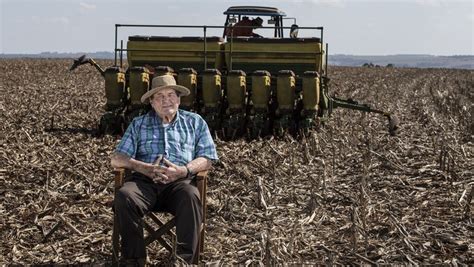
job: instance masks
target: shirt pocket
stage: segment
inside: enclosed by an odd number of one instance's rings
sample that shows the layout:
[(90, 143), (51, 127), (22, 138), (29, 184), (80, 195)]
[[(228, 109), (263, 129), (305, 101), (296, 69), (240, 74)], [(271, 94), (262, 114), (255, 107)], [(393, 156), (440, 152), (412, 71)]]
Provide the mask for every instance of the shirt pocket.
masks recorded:
[(140, 140), (138, 144), (138, 153), (141, 155), (149, 155), (152, 153), (153, 141), (154, 140)]
[(159, 146), (159, 132), (155, 129), (150, 127), (145, 130), (149, 133), (148, 134), (140, 136), (140, 140), (138, 142), (138, 151), (141, 156), (145, 158), (150, 157), (154, 154), (158, 153), (160, 149)]
[(181, 145), (181, 150), (184, 152), (194, 152), (194, 144), (193, 142), (185, 141), (186, 142), (181, 142), (180, 147)]
[(185, 159), (187, 160), (185, 161), (190, 161), (194, 159), (195, 149), (194, 144), (195, 143), (190, 140), (185, 140), (187, 141), (181, 142), (181, 149)]

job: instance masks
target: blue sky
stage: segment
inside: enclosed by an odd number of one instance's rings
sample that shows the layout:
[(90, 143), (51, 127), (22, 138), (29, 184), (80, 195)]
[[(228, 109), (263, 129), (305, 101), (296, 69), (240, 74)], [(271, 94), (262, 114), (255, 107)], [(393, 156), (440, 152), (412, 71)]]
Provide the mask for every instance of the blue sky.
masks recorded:
[[(324, 37), (329, 46), (329, 54), (380, 55), (407, 54), (459, 55), (474, 55), (474, 1), (470, 0), (453, 1), (443, 0), (370, 0), (282, 0), (276, 1), (178, 0), (168, 1), (156, 0), (7, 0), (0, 0), (0, 53), (77, 52), (114, 51), (114, 24), (144, 24), (223, 25), (225, 17), (222, 13), (230, 6), (239, 5), (256, 5), (277, 7), (286, 13), (288, 17), (296, 17), (298, 26), (325, 26)], [(136, 31), (121, 31), (120, 39), (125, 39), (128, 34), (175, 35), (188, 35), (192, 32), (153, 31)], [(221, 35), (220, 31), (209, 35)]]

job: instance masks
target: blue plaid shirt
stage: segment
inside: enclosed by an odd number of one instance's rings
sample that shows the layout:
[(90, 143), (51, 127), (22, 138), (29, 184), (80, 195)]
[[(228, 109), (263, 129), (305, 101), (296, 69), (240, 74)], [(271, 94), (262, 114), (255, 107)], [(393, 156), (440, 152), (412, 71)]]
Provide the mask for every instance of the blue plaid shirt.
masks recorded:
[(175, 118), (167, 127), (163, 126), (161, 118), (153, 110), (145, 114), (135, 118), (127, 129), (116, 149), (116, 152), (121, 153), (140, 161), (148, 163), (154, 163), (158, 156), (162, 155), (175, 164), (179, 166), (184, 165), (198, 157), (203, 157), (213, 161), (218, 160), (216, 148), (208, 127), (203, 118), (197, 114), (182, 110), (178, 110)]

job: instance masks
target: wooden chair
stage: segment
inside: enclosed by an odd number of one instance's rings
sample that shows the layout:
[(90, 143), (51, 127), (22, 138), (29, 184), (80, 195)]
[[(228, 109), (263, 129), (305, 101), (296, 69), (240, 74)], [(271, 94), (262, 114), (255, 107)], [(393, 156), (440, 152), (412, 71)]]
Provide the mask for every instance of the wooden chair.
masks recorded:
[[(150, 217), (152, 224), (144, 220), (144, 230), (149, 233), (145, 237), (145, 245), (147, 246), (156, 240), (171, 253), (175, 253), (176, 249), (175, 247), (176, 241), (172, 244), (163, 238), (164, 235), (169, 235), (171, 240), (176, 240), (176, 234), (171, 231), (176, 225), (174, 217), (165, 223), (165, 222), (152, 212), (149, 212), (146, 216)], [(198, 246), (198, 256), (196, 260), (193, 264), (198, 264), (200, 259), (200, 255), (203, 251), (204, 247), (206, 215), (207, 208), (206, 204), (207, 186), (207, 177), (208, 171), (198, 172), (196, 176), (196, 185), (199, 191), (201, 198), (203, 221), (201, 227), (201, 231)], [(118, 220), (117, 216), (114, 213), (114, 219), (112, 239), (112, 260), (114, 267), (118, 264), (120, 256), (120, 248)], [(125, 176), (128, 171), (125, 169), (115, 169), (114, 172), (115, 181), (114, 192), (114, 197), (115, 197), (119, 189), (124, 183)]]

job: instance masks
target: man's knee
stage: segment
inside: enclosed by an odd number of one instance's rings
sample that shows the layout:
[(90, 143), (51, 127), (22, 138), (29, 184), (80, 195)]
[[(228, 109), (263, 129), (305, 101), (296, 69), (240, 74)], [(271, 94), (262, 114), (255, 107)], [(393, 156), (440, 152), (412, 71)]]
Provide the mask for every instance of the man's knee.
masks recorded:
[(201, 204), (200, 195), (198, 189), (194, 185), (188, 184), (183, 184), (174, 190), (176, 190), (173, 197), (169, 199), (170, 203), (171, 213), (175, 215), (182, 214), (182, 215), (187, 214), (195, 214), (192, 216), (201, 216), (202, 212), (201, 208), (202, 208)]
[(130, 197), (130, 191), (123, 187), (121, 187), (121, 188), (117, 190), (114, 199), (114, 208), (117, 210), (121, 210), (126, 209), (128, 204), (126, 203), (129, 201)]
[(126, 184), (120, 188), (116, 193), (114, 201), (114, 206), (116, 210), (127, 210), (131, 209), (135, 210), (137, 207), (141, 206), (139, 200), (140, 198), (136, 191), (136, 187), (134, 186), (128, 185)]
[(183, 184), (183, 185), (180, 191), (179, 189), (178, 195), (179, 195), (178, 199), (180, 199), (193, 202), (199, 202), (200, 204), (200, 195), (199, 191), (196, 186), (189, 184)]

